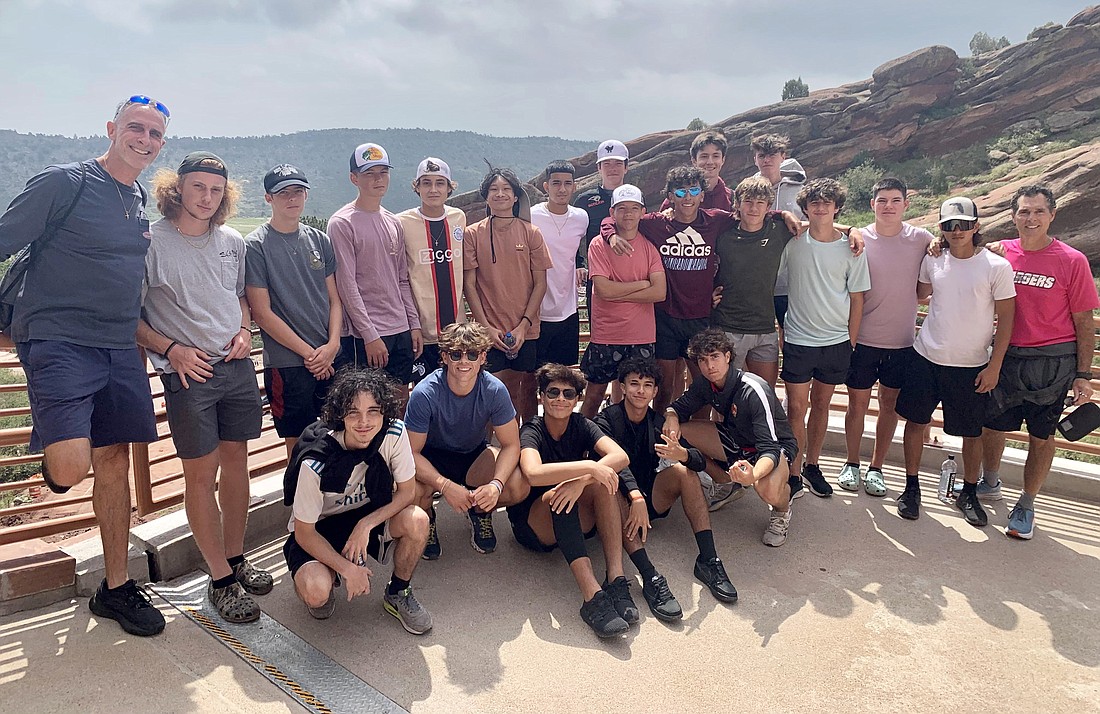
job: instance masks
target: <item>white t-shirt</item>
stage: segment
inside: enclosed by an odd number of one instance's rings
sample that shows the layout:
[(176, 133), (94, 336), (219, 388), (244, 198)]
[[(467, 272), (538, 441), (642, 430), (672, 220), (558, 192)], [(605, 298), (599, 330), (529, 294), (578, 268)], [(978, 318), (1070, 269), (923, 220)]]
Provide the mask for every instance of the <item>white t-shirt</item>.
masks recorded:
[[(288, 530), (293, 532), (295, 519), (311, 524), (335, 514), (360, 508), (370, 502), (365, 486), (366, 463), (359, 464), (353, 469), (346, 488), (342, 493), (323, 493), (320, 489), (320, 473), (324, 465), (315, 460), (306, 459), (300, 467)], [(395, 484), (410, 480), (414, 477), (415, 467), (411, 446), (403, 421), (394, 419), (379, 448), (379, 453), (388, 465)], [(344, 431), (336, 431), (331, 433), (341, 446), (345, 446)]]
[(848, 325), (849, 319), (850, 293), (869, 291), (871, 284), (866, 255), (853, 256), (847, 239), (841, 237), (829, 242), (813, 240), (808, 230), (786, 244), (781, 261), (781, 271), (785, 270), (789, 276), (789, 305), (785, 325), (785, 340), (796, 345), (808, 347), (820, 347), (838, 344), (849, 339)]
[(585, 210), (570, 205), (565, 215), (550, 214), (545, 201), (531, 208), (531, 222), (540, 229), (554, 266), (546, 272), (547, 289), (541, 305), (541, 321), (560, 322), (577, 312), (576, 265), (577, 254), (588, 227), (588, 216)]
[(980, 367), (988, 364), (994, 328), (995, 301), (1016, 297), (1012, 269), (1008, 261), (981, 247), (972, 258), (960, 259), (945, 251), (938, 259), (927, 255), (920, 266), (919, 282), (933, 285), (929, 310), (913, 346), (918, 353), (937, 365), (959, 367)]
[(924, 229), (903, 222), (901, 232), (893, 236), (879, 236), (873, 223), (862, 229), (872, 288), (865, 295), (862, 318), (857, 343), (871, 347), (889, 349), (902, 349), (912, 346), (915, 335), (915, 321), (917, 310), (916, 285), (922, 262), (933, 236)]

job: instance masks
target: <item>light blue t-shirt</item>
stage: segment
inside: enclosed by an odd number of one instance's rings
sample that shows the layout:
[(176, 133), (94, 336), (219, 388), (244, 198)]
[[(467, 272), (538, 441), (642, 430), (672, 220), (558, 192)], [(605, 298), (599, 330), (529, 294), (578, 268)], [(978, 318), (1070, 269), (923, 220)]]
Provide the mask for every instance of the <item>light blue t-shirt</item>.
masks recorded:
[(480, 372), (476, 385), (469, 394), (459, 397), (448, 386), (444, 368), (439, 368), (417, 384), (410, 394), (404, 421), (409, 431), (427, 435), (425, 446), (463, 453), (471, 452), (486, 440), (486, 425), (503, 426), (515, 418), (516, 414), (506, 387), (498, 378), (484, 371)]
[(784, 328), (784, 340), (800, 346), (817, 347), (833, 345), (849, 339), (848, 323), (849, 319), (850, 293), (868, 291), (871, 285), (866, 255), (853, 256), (847, 240), (843, 238), (826, 243), (812, 239), (807, 231), (788, 243), (782, 256), (781, 271), (786, 271), (789, 277), (789, 305)]

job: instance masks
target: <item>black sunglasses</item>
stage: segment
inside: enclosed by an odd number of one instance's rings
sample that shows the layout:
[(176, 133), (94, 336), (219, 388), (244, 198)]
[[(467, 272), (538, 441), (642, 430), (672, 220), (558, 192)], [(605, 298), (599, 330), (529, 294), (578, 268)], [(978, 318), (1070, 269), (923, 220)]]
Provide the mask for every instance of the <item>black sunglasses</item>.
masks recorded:
[(119, 116), (125, 108), (131, 105), (138, 104), (153, 107), (165, 117), (166, 126), (171, 117), (169, 109), (162, 103), (144, 95), (133, 95), (127, 100), (120, 104), (116, 112), (115, 119)]
[(560, 389), (556, 387), (550, 387), (544, 391), (545, 396), (551, 399), (555, 399), (559, 397), (563, 397), (568, 400), (575, 399), (578, 395), (578, 391), (571, 388)]
[(946, 232), (965, 231), (969, 231), (973, 229), (977, 221), (971, 221), (958, 219), (954, 219), (941, 224), (941, 229)]
[(468, 361), (473, 362), (478, 360), (482, 353), (481, 351), (471, 350), (462, 351), (460, 350), (451, 350), (446, 353), (450, 360), (454, 362), (462, 361), (463, 357)]

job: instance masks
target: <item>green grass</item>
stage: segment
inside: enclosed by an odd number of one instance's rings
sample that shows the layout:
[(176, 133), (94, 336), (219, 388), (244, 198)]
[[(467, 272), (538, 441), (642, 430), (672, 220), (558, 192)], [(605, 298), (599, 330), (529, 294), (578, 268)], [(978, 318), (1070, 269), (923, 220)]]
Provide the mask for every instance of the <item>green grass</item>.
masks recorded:
[(227, 225), (237, 230), (242, 236), (246, 236), (268, 220), (267, 218), (257, 218), (235, 217), (227, 222)]

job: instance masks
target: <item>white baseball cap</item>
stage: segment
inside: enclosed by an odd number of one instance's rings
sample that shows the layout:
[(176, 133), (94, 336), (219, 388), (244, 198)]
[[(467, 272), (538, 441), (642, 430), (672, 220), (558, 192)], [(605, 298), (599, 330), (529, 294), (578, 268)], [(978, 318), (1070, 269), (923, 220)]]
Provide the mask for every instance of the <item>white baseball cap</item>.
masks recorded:
[(451, 172), (448, 164), (440, 159), (433, 157), (428, 157), (422, 161), (418, 165), (414, 181), (426, 175), (441, 175), (449, 181), (451, 180)]
[(609, 139), (600, 143), (597, 150), (597, 164), (605, 160), (612, 159), (617, 159), (626, 162), (629, 158), (629, 152), (625, 144), (617, 140)]
[(637, 186), (630, 184), (623, 184), (613, 190), (611, 206), (613, 208), (620, 203), (627, 202), (633, 202), (639, 204), (644, 208), (645, 204), (642, 192)]
[(358, 146), (351, 156), (350, 163), (350, 170), (355, 173), (360, 173), (376, 166), (384, 166), (388, 168), (393, 168), (388, 158), (388, 154), (384, 148), (379, 145), (372, 143), (365, 143)]
[(952, 220), (976, 221), (978, 218), (976, 205), (970, 198), (963, 196), (949, 198), (941, 204), (939, 224)]

